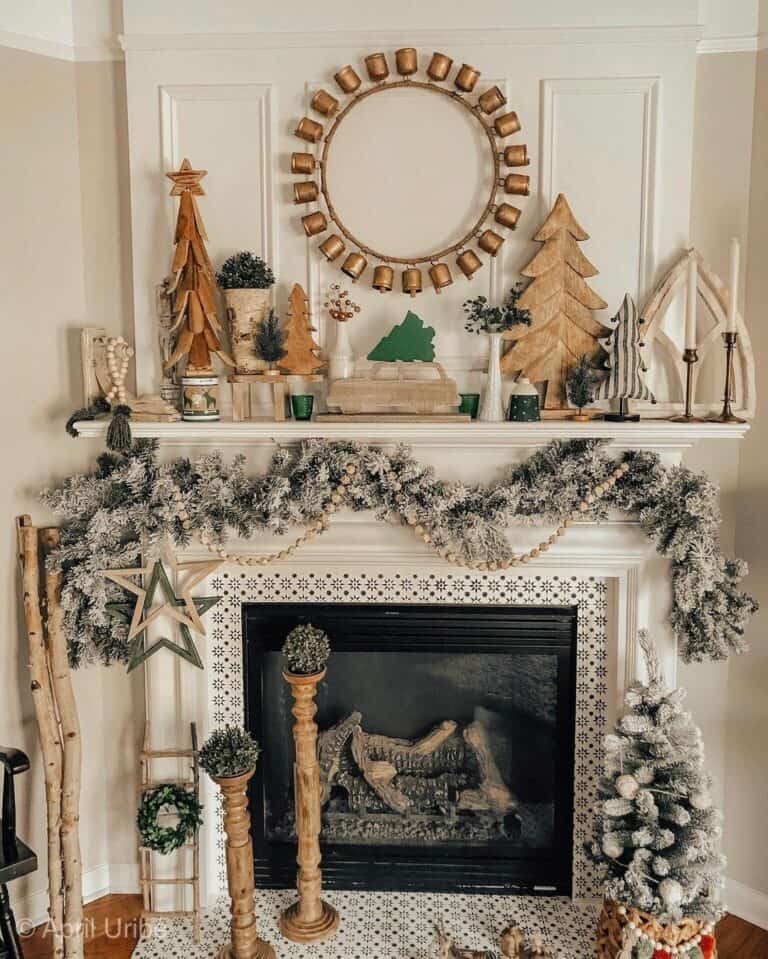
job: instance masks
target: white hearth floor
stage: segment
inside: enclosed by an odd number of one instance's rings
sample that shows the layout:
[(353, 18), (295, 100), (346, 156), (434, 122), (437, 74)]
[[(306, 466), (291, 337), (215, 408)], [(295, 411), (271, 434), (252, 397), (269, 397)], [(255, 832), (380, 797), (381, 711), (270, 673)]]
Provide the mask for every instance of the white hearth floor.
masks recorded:
[[(433, 959), (437, 956), (434, 933), (435, 923), (441, 921), (459, 946), (497, 950), (496, 939), (502, 928), (510, 922), (517, 924), (528, 934), (540, 934), (552, 949), (555, 959), (592, 959), (598, 910), (592, 905), (577, 905), (564, 898), (395, 893), (327, 892), (325, 898), (339, 910), (341, 917), (340, 929), (333, 940), (313, 946), (300, 946), (284, 940), (278, 933), (277, 919), (282, 909), (296, 897), (290, 890), (260, 890), (257, 895), (257, 916), (260, 934), (271, 942), (279, 959), (425, 959)], [(229, 921), (228, 902), (223, 898), (204, 914), (201, 945), (194, 944), (188, 922), (172, 919), (156, 922), (153, 938), (138, 943), (133, 959), (210, 959), (226, 940)]]

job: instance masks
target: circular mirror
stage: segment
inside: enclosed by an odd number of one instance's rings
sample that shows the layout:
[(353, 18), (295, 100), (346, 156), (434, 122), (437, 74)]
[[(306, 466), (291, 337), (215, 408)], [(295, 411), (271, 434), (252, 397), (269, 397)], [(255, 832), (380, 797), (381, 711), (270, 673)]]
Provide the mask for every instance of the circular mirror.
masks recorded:
[(365, 246), (381, 260), (417, 262), (433, 257), (473, 231), (496, 186), (496, 149), (483, 124), (465, 102), (436, 87), (410, 82), (406, 85), (384, 85), (353, 101), (329, 132), (324, 152), (323, 188), (337, 224), (360, 246)]

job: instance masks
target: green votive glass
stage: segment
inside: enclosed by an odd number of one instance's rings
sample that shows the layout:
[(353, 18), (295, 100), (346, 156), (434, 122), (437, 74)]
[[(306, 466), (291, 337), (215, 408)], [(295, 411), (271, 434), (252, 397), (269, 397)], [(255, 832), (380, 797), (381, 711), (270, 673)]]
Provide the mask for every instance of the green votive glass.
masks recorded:
[(294, 419), (298, 421), (306, 421), (311, 420), (313, 410), (314, 396), (310, 394), (298, 394), (291, 396), (291, 405)]
[(472, 419), (476, 419), (478, 414), (480, 395), (479, 393), (460, 393), (460, 399), (459, 412), (463, 414), (469, 414)]

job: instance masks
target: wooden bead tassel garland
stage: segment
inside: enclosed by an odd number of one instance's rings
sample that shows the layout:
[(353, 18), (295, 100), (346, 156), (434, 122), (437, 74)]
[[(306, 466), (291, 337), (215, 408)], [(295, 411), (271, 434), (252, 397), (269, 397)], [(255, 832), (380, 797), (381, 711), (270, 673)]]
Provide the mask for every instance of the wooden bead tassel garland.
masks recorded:
[[(630, 470), (629, 463), (623, 463), (618, 466), (586, 496), (552, 534), (530, 550), (501, 562), (478, 562), (465, 560), (446, 547), (433, 548), (438, 555), (453, 565), (472, 570), (487, 571), (499, 571), (526, 564), (551, 548), (566, 532), (578, 518), (584, 514)], [(304, 534), (284, 549), (261, 556), (229, 553), (224, 547), (216, 545), (206, 531), (200, 531), (200, 540), (209, 551), (218, 555), (222, 561), (241, 566), (265, 566), (277, 560), (285, 559), (298, 549), (329, 528), (331, 517), (344, 502), (358, 469), (351, 461), (346, 466), (337, 486), (319, 518), (309, 523)], [(180, 489), (174, 488), (172, 495), (177, 517), (185, 530), (192, 530), (192, 524), (190, 516), (184, 505), (184, 497)], [(432, 533), (421, 523), (414, 519), (404, 519), (423, 542), (429, 545), (433, 542)], [(406, 501), (402, 493), (396, 493), (395, 500), (400, 503)], [(392, 473), (387, 479), (394, 481)]]

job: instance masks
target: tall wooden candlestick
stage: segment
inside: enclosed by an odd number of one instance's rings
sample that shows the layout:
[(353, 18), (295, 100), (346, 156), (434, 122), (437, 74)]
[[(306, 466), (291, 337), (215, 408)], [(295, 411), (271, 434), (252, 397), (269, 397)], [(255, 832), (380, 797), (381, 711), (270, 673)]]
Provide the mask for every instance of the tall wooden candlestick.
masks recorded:
[(297, 882), (299, 899), (282, 913), (279, 924), (281, 933), (289, 940), (299, 943), (319, 942), (334, 935), (338, 927), (339, 917), (335, 909), (321, 899), (322, 880), (319, 836), (321, 828), (321, 791), (317, 747), (318, 730), (314, 718), (318, 709), (314, 701), (318, 684), (325, 675), (324, 671), (311, 675), (303, 675), (283, 672), (284, 678), (290, 684), (294, 701), (292, 712), (296, 719), (294, 734), (296, 758), (294, 766), (296, 826), (298, 841), (297, 861), (300, 867)]
[(218, 954), (218, 959), (277, 959), (271, 945), (260, 938), (257, 931), (254, 903), (255, 888), (252, 844), (250, 833), (250, 818), (246, 789), (255, 770), (251, 770), (239, 776), (223, 778), (213, 778), (222, 791), (224, 811), (224, 827), (226, 835), (226, 853), (228, 888), (231, 901), (231, 942), (222, 947)]

